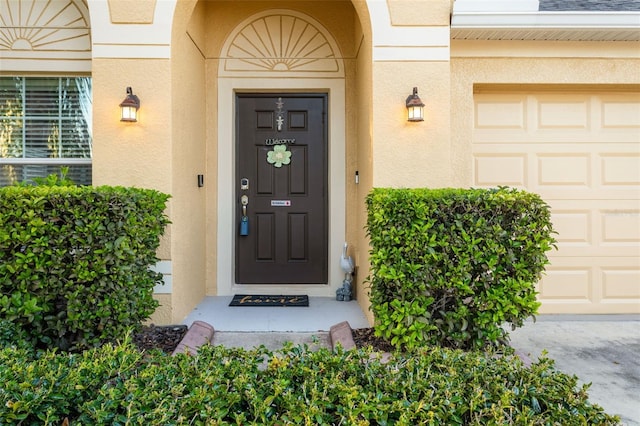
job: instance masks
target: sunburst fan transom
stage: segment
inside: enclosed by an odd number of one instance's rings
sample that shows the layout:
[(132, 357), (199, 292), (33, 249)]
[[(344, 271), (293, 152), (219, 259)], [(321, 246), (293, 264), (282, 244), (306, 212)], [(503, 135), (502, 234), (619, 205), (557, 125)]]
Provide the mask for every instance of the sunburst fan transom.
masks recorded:
[(331, 37), (324, 28), (310, 18), (297, 15), (292, 12), (285, 13), (281, 12), (262, 16), (245, 21), (230, 38), (223, 51), (222, 72), (285, 73), (342, 73), (341, 61), (337, 47)]
[(91, 47), (88, 14), (85, 4), (77, 1), (5, 0), (0, 3), (0, 50), (6, 50), (19, 51), (23, 50), (36, 51), (90, 51)]

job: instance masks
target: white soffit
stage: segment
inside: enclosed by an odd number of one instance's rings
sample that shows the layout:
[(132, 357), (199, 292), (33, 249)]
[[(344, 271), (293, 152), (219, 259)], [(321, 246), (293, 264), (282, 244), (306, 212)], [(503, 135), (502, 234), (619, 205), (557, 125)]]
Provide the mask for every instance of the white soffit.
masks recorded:
[(455, 0), (453, 7), (454, 7), (454, 12), (485, 12), (506, 11), (513, 12), (517, 11), (521, 12), (528, 11), (539, 11), (539, 0)]
[(522, 0), (480, 2), (476, 0), (456, 0), (454, 4), (451, 23), (451, 38), (461, 40), (546, 40), (587, 41), (640, 41), (640, 11), (576, 11), (538, 12), (538, 1)]

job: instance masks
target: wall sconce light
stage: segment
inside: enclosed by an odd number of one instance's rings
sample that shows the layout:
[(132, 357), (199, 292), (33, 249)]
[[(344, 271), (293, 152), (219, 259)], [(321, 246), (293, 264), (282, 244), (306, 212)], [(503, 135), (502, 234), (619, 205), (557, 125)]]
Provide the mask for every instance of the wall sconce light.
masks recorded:
[(123, 102), (119, 105), (121, 109), (121, 121), (126, 122), (137, 122), (137, 112), (140, 106), (140, 101), (138, 97), (132, 93), (131, 86), (126, 88), (127, 95)]
[(418, 95), (418, 88), (414, 86), (412, 95), (409, 95), (406, 100), (406, 106), (408, 113), (408, 121), (413, 122), (420, 121), (424, 121), (424, 104)]

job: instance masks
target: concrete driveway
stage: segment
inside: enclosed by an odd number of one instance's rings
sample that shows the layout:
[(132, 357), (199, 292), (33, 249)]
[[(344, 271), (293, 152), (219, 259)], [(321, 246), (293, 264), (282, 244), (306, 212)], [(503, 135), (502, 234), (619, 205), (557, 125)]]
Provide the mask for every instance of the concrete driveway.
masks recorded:
[(574, 374), (580, 379), (579, 383), (593, 383), (588, 392), (590, 401), (603, 407), (607, 413), (620, 415), (623, 425), (632, 426), (640, 426), (640, 315), (539, 315), (536, 322), (529, 321), (521, 328), (509, 332), (512, 346), (535, 361), (544, 349), (548, 352), (548, 357), (554, 360), (557, 369), (568, 374)]

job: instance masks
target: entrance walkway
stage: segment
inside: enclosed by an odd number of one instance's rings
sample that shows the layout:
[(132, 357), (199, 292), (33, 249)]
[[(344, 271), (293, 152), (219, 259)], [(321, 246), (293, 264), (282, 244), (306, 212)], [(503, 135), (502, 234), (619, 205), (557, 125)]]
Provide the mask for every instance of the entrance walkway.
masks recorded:
[(309, 307), (228, 307), (233, 296), (217, 296), (215, 297), (206, 297), (185, 319), (183, 323), (189, 326), (196, 320), (203, 321), (213, 326), (216, 332), (220, 331), (227, 332), (307, 332), (328, 331), (331, 326), (347, 320), (353, 329), (359, 328), (370, 327), (368, 322), (357, 301), (343, 302), (327, 297), (309, 297)]

